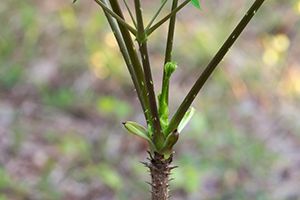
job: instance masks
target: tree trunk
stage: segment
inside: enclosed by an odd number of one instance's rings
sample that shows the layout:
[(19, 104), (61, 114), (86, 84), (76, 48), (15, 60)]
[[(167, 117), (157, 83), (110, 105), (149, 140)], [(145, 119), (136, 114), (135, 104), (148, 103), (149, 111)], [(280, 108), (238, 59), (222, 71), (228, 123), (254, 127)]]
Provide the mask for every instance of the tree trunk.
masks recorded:
[(149, 152), (150, 158), (150, 163), (145, 164), (147, 165), (147, 166), (150, 170), (152, 182), (150, 184), (152, 188), (151, 192), (152, 194), (152, 200), (167, 200), (169, 197), (169, 181), (170, 181), (169, 177), (171, 170), (175, 168), (175, 167), (170, 166), (170, 165), (172, 161), (172, 154), (168, 159), (164, 159), (163, 155), (161, 155), (155, 152), (153, 157)]

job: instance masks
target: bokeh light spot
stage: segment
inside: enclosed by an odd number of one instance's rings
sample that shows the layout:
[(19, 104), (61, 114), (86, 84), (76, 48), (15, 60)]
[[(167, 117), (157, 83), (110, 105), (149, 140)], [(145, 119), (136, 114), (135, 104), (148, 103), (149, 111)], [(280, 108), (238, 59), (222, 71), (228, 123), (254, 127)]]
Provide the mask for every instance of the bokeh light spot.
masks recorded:
[(282, 52), (286, 51), (289, 47), (290, 45), (290, 41), (288, 37), (286, 36), (288, 35), (283, 34), (279, 34), (275, 36), (274, 36), (272, 40), (272, 45), (277, 51)]
[(263, 62), (268, 65), (272, 65), (271, 66), (276, 64), (279, 60), (279, 57), (278, 52), (271, 48), (267, 48), (263, 54)]

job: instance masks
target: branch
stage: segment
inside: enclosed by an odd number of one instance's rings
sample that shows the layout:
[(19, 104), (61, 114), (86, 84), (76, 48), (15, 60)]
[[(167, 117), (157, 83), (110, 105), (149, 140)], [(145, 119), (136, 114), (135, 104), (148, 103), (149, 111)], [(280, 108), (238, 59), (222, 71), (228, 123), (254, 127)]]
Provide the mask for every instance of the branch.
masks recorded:
[(146, 26), (145, 30), (149, 29), (152, 25), (155, 20), (158, 16), (163, 8), (167, 2), (169, 0), (164, 0), (159, 8), (152, 18), (147, 26)]
[[(140, 100), (143, 105), (144, 103), (144, 114), (146, 118), (148, 125), (152, 120), (149, 111), (149, 101), (147, 97), (147, 92), (145, 86), (145, 79), (141, 64), (135, 49), (135, 47), (129, 32), (123, 25), (119, 21), (118, 23), (119, 27), (124, 40), (125, 45), (127, 49), (129, 57), (131, 61), (136, 78), (138, 87), (136, 87), (136, 89), (140, 88), (141, 92), (141, 96)], [(124, 17), (120, 7), (117, 1), (118, 0), (109, 0), (111, 5), (114, 12), (123, 19), (124, 19)]]
[(118, 21), (118, 23), (120, 23), (124, 26), (134, 35), (136, 35), (136, 31), (132, 26), (125, 22), (125, 20), (119, 16), (109, 8), (106, 5), (106, 4), (99, 0), (94, 0), (98, 5), (102, 7), (103, 11), (104, 10)]
[(222, 46), (205, 69), (193, 86), (176, 112), (170, 122), (169, 126), (167, 130), (167, 134), (175, 130), (179, 124), (183, 117), (186, 112), (201, 89), (207, 80), (218, 65), (239, 36), (253, 17), (264, 2), (266, 0), (256, 0), (230, 35)]
[(135, 27), (136, 29), (137, 27), (137, 25), (132, 13), (130, 8), (126, 0), (123, 0), (123, 1), (130, 16)]
[(151, 115), (153, 118), (153, 137), (154, 143), (159, 150), (163, 145), (164, 143), (164, 136), (161, 130), (161, 126), (160, 124), (157, 106), (152, 77), (148, 52), (147, 45), (147, 41), (145, 37), (145, 32), (143, 23), (142, 10), (140, 2), (140, 0), (135, 0), (135, 7), (137, 23), (137, 40), (138, 42), (142, 60), (145, 78), (147, 90), (148, 93), (147, 96), (149, 100), (149, 106)]
[[(174, 14), (170, 19), (168, 31), (167, 42), (165, 54), (165, 59), (164, 64), (165, 64), (172, 61), (172, 53), (174, 37), (175, 30), (176, 18), (176, 14)], [(172, 10), (176, 9), (176, 8), (178, 4), (178, 0), (173, 0), (172, 6)], [(169, 92), (169, 87), (167, 87), (166, 89), (167, 91), (167, 93), (166, 102), (168, 106)], [(163, 81), (166, 77), (165, 70), (164, 69), (163, 76)]]
[[(126, 47), (124, 42), (123, 37), (118, 27), (118, 25), (112, 16), (110, 15), (103, 9), (103, 10), (111, 28), (113, 33), (115, 37), (119, 47), (122, 55), (125, 61), (126, 65), (128, 69), (132, 80), (136, 89), (137, 94), (143, 109), (144, 110), (146, 110), (146, 106), (143, 100), (142, 91), (139, 85), (138, 80), (135, 73), (134, 68), (131, 61)], [(107, 5), (105, 1), (104, 0), (100, 0), (105, 4)]]
[(146, 30), (146, 35), (149, 36), (151, 34), (159, 27), (174, 15), (187, 5), (190, 1), (191, 0), (186, 0), (175, 9), (170, 12), (172, 13), (170, 13), (154, 25), (150, 28)]
[[(175, 62), (171, 62), (171, 57), (173, 46), (173, 42), (175, 27), (176, 19), (176, 15), (173, 15), (170, 19), (168, 31), (167, 41), (165, 55), (165, 60), (163, 68), (163, 75), (161, 87), (161, 92), (158, 97), (159, 103), (159, 115), (162, 128), (165, 136), (167, 135), (166, 132), (165, 132), (168, 126), (169, 120), (169, 109), (168, 105), (169, 99), (169, 84), (171, 75), (175, 70), (177, 66)], [(178, 3), (178, 0), (173, 0), (171, 10), (173, 10), (177, 7)]]

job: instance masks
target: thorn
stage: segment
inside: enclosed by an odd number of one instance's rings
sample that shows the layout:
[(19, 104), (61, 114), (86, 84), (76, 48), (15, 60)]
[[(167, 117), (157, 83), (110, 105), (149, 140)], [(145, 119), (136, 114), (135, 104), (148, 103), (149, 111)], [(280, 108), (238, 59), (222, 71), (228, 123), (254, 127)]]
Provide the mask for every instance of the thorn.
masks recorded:
[(178, 168), (178, 166), (173, 166), (169, 167), (169, 170), (172, 170)]
[(170, 173), (167, 174), (170, 176), (172, 176), (174, 174), (170, 172)]
[(149, 168), (150, 168), (150, 167), (149, 163), (141, 161), (140, 162), (140, 163)]
[(148, 157), (147, 160), (151, 161), (150, 157), (149, 159)]
[(151, 186), (153, 187), (153, 184), (147, 181), (146, 183)]
[(149, 155), (151, 159), (152, 161), (153, 159), (153, 157), (150, 151), (148, 150), (147, 152)]

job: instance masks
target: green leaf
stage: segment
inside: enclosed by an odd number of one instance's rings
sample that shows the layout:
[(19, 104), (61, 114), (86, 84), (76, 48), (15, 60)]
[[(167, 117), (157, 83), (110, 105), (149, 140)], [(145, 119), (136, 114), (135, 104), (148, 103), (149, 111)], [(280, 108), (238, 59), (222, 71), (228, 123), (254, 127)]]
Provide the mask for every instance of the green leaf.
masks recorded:
[(192, 107), (189, 108), (189, 109), (185, 114), (183, 118), (179, 124), (178, 127), (178, 132), (180, 133), (188, 123), (192, 117), (195, 111), (196, 110)]
[(73, 3), (76, 3), (77, 0), (73, 0)]
[(130, 133), (140, 137), (146, 140), (151, 143), (152, 143), (151, 138), (149, 136), (147, 129), (143, 126), (135, 122), (131, 121), (126, 121), (128, 122), (124, 122), (123, 124), (127, 131)]
[(199, 0), (191, 0), (191, 2), (196, 8), (201, 9), (201, 6)]

